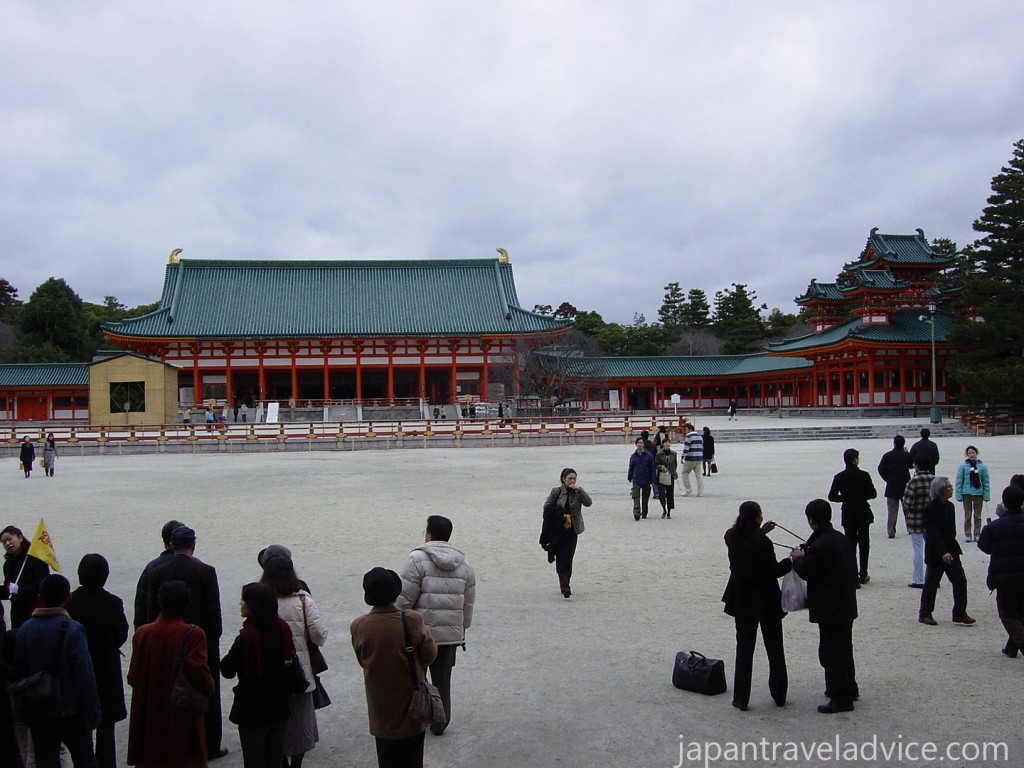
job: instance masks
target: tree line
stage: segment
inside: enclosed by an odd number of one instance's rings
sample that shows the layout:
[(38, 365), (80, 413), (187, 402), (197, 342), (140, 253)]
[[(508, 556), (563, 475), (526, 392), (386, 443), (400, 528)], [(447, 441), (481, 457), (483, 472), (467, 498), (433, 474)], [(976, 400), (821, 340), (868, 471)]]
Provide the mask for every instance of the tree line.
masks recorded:
[(554, 308), (549, 305), (534, 305), (534, 312), (574, 321), (575, 329), (594, 341), (600, 354), (607, 356), (683, 356), (729, 354), (743, 354), (759, 351), (767, 340), (785, 338), (810, 332), (805, 309), (796, 314), (785, 313), (776, 307), (768, 314), (766, 304), (757, 305), (757, 294), (745, 283), (732, 283), (730, 287), (716, 292), (711, 303), (702, 289), (692, 288), (685, 292), (678, 281), (666, 284), (657, 320), (649, 323), (643, 313), (634, 314), (633, 322), (627, 325), (606, 322), (598, 312), (578, 309), (567, 301)]
[(64, 279), (51, 277), (36, 288), (27, 301), (21, 302), (17, 288), (0, 276), (0, 360), (10, 363), (87, 362), (93, 359), (97, 351), (107, 345), (101, 329), (103, 324), (141, 315), (155, 310), (158, 302), (129, 308), (112, 296), (105, 296), (102, 305), (83, 301)]

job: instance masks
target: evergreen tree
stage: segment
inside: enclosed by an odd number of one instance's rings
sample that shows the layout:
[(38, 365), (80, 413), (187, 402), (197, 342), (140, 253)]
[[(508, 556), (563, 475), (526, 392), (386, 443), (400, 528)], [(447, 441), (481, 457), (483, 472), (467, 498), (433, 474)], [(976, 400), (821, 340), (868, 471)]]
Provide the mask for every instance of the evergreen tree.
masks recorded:
[(983, 316), (984, 322), (972, 322), (957, 318), (949, 340), (957, 352), (947, 363), (951, 376), (968, 388), (965, 400), (971, 403), (987, 403), (1024, 404), (1024, 325), (1020, 320), (1020, 298), (1024, 293), (1024, 139), (1015, 142), (1013, 157), (991, 181), (992, 194), (980, 218), (974, 222), (973, 229), (985, 235), (965, 250), (968, 270), (964, 280), (965, 288), (961, 305)]
[[(765, 334), (759, 310), (753, 305), (757, 298), (755, 292), (747, 290), (746, 284), (733, 283), (730, 288), (715, 293), (715, 311), (713, 320), (715, 333), (724, 340), (723, 353), (728, 354), (742, 354), (759, 351)], [(766, 305), (761, 304), (760, 309), (767, 309)]]
[(9, 309), (20, 304), (18, 297), (18, 290), (11, 285), (6, 279), (0, 277), (0, 320), (6, 320)]
[(88, 359), (91, 352), (87, 337), (87, 320), (82, 300), (63, 279), (50, 278), (36, 289), (21, 309), (19, 320), (26, 356), (32, 350), (31, 356), (37, 356), (42, 350), (59, 350), (60, 356), (72, 361), (83, 361)]
[(686, 325), (686, 298), (678, 282), (671, 282), (665, 286), (665, 292), (662, 304), (658, 312), (659, 320), (664, 329), (667, 344), (675, 341)]
[(628, 356), (654, 356), (661, 355), (665, 348), (663, 327), (659, 323), (647, 324), (644, 314), (636, 314), (632, 324), (625, 328), (625, 340), (624, 349), (621, 354)]
[(711, 324), (710, 318), (711, 308), (706, 294), (702, 289), (693, 288), (688, 291), (687, 301), (684, 312), (684, 326), (691, 330), (710, 328)]

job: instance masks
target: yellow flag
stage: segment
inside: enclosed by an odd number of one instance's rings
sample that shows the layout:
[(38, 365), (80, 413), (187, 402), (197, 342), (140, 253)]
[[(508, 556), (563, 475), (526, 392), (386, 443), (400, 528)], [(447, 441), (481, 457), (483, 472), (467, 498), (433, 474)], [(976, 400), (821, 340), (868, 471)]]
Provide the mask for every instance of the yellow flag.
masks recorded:
[(54, 571), (60, 573), (60, 568), (59, 563), (52, 545), (52, 540), (46, 528), (44, 520), (41, 518), (38, 525), (32, 542), (28, 550), (27, 554), (44, 562)]

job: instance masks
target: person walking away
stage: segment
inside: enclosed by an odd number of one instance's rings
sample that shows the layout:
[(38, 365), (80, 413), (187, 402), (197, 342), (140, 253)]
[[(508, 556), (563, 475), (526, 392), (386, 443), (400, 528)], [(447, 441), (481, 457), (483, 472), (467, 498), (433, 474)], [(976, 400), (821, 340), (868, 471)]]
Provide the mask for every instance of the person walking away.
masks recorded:
[[(310, 686), (305, 692), (291, 698), (291, 708), (283, 741), (283, 768), (301, 768), (305, 753), (314, 749), (319, 739), (318, 727), (313, 698), (315, 672), (311, 664), (309, 643), (319, 647), (327, 641), (328, 629), (306, 585), (297, 576), (289, 550), (279, 545), (272, 545), (261, 553), (272, 552), (262, 561), (263, 571), (261, 581), (272, 589), (276, 597), (278, 615), (289, 626), (296, 655)], [(282, 550), (288, 554), (272, 554), (277, 550)]]
[(853, 650), (852, 628), (858, 614), (856, 596), (857, 582), (854, 550), (846, 536), (832, 528), (832, 509), (826, 500), (816, 499), (808, 503), (805, 512), (812, 534), (804, 545), (791, 551), (793, 570), (807, 582), (807, 604), (809, 621), (818, 625), (819, 635), (818, 657), (825, 675), (827, 703), (818, 706), (818, 712), (824, 714), (852, 711), (859, 696)]
[(44, 475), (50, 477), (54, 477), (55, 466), (55, 462), (58, 456), (57, 446), (56, 446), (54, 434), (52, 432), (47, 435), (43, 448), (43, 463)]
[(30, 441), (28, 436), (24, 436), (21, 443), (20, 450), (20, 461), (24, 474), (24, 478), (29, 478), (31, 474), (35, 457), (35, 451), (34, 444)]
[(877, 492), (869, 474), (859, 468), (859, 452), (853, 448), (845, 450), (843, 455), (845, 466), (844, 470), (834, 476), (828, 496), (829, 501), (841, 503), (841, 524), (847, 537), (859, 556), (858, 582), (866, 585), (870, 580), (868, 569), (870, 546), (869, 527), (874, 520), (868, 501), (877, 497)]
[(1024, 490), (1012, 484), (1000, 494), (1006, 514), (984, 526), (978, 540), (978, 549), (991, 556), (986, 583), (990, 590), (995, 590), (998, 615), (1008, 635), (1007, 641), (1002, 651), (1007, 657), (1016, 658), (1019, 649), (1024, 648), (1024, 509)]
[(777, 706), (785, 706), (788, 689), (788, 680), (783, 642), (781, 596), (778, 580), (792, 569), (792, 562), (788, 557), (776, 562), (772, 543), (767, 534), (776, 528), (773, 521), (764, 522), (760, 505), (753, 501), (745, 501), (740, 505), (737, 520), (724, 536), (728, 551), (730, 575), (722, 600), (725, 604), (724, 612), (734, 618), (737, 644), (732, 706), (747, 712), (750, 697), (754, 650), (759, 625), (769, 664), (769, 691)]
[(703, 482), (701, 471), (703, 460), (703, 441), (701, 434), (697, 432), (695, 427), (691, 427), (684, 440), (683, 455), (682, 480), (684, 487), (683, 496), (691, 496), (692, 490), (689, 475), (693, 472), (697, 485), (697, 497), (703, 496)]
[(437, 646), (437, 656), (429, 666), (431, 682), (438, 688), (445, 708), (446, 721), (444, 725), (431, 725), (430, 730), (435, 735), (442, 736), (451, 721), (451, 677), (458, 647), (465, 649), (466, 630), (472, 625), (476, 583), (475, 572), (467, 562), (464, 553), (449, 544), (453, 526), (451, 519), (438, 515), (430, 515), (427, 520), (424, 543), (411, 551), (401, 573), (402, 591), (395, 602), (397, 609), (414, 609), (421, 615)]
[(90, 732), (101, 721), (101, 708), (85, 631), (81, 624), (70, 618), (64, 607), (70, 596), (70, 584), (66, 578), (58, 574), (50, 574), (41, 582), (39, 592), (43, 607), (37, 609), (18, 631), (15, 644), (14, 673), (18, 680), (47, 669), (57, 682), (59, 692), (56, 699), (43, 705), (26, 718), (31, 733), (36, 768), (59, 768), (61, 743), (66, 746), (76, 768), (93, 768), (97, 765)]
[(912, 543), (912, 578), (908, 588), (924, 589), (924, 560), (925, 538), (924, 511), (931, 499), (931, 484), (934, 479), (934, 475), (915, 466), (915, 475), (907, 484), (902, 501), (906, 527)]
[(967, 579), (960, 559), (962, 551), (957, 541), (955, 509), (950, 500), (954, 492), (952, 485), (947, 477), (937, 475), (932, 482), (930, 489), (932, 499), (924, 510), (925, 533), (925, 582), (921, 597), (919, 616), (920, 623), (932, 626), (938, 624), (933, 617), (936, 593), (943, 574), (947, 576), (952, 586), (953, 594), (952, 622), (971, 626), (977, 621), (966, 613), (967, 601)]
[(954, 485), (956, 501), (962, 502), (964, 511), (964, 543), (974, 541), (980, 536), (983, 505), (989, 501), (991, 492), (989, 471), (987, 467), (978, 457), (978, 449), (971, 444), (965, 451), (965, 459), (958, 467)]
[(79, 588), (73, 592), (67, 605), (68, 615), (83, 626), (88, 642), (88, 650), (92, 662), (100, 704), (101, 716), (95, 735), (95, 754), (99, 768), (117, 768), (115, 724), (127, 718), (120, 649), (128, 639), (129, 627), (122, 600), (104, 589), (109, 573), (109, 564), (102, 555), (93, 553), (84, 555), (78, 566)]
[(635, 442), (635, 450), (630, 456), (627, 474), (627, 481), (631, 483), (631, 497), (633, 501), (633, 515), (635, 520), (647, 519), (652, 484), (656, 481), (653, 454), (648, 451), (643, 437), (638, 437)]
[(571, 582), (573, 563), (579, 537), (585, 530), (582, 507), (590, 507), (593, 503), (591, 497), (577, 482), (577, 473), (572, 467), (565, 467), (560, 473), (560, 485), (551, 489), (544, 503), (544, 510), (554, 504), (562, 514), (563, 529), (558, 538), (555, 562), (560, 588), (564, 598), (571, 598)]
[(672, 442), (667, 436), (662, 440), (656, 459), (656, 476), (660, 490), (659, 499), (663, 510), (662, 519), (671, 519), (671, 513), (674, 508), (674, 483), (678, 476), (678, 456), (672, 449)]
[(938, 448), (934, 442), (930, 440), (930, 430), (927, 428), (922, 428), (920, 432), (921, 437), (910, 449), (910, 454), (914, 464), (919, 466), (933, 474), (935, 473), (940, 456)]
[(410, 665), (418, 681), (425, 681), (425, 669), (437, 656), (437, 647), (428, 628), (416, 611), (397, 609), (395, 602), (402, 590), (402, 579), (393, 571), (376, 566), (363, 576), (364, 601), (371, 606), (370, 612), (355, 619), (349, 628), (354, 652), (363, 673), (370, 734), (375, 737), (379, 768), (422, 768), (425, 725), (410, 718), (407, 713), (412, 691)]
[(261, 583), (248, 583), (241, 590), (240, 613), (244, 621), (238, 635), (219, 665), (224, 678), (238, 678), (228, 719), (238, 726), (244, 768), (280, 768), (283, 763), (285, 734), (289, 715), (289, 697), (285, 682), (285, 664), (295, 656), (292, 629), (278, 616), (278, 602), (271, 587)]
[(894, 448), (883, 455), (877, 467), (877, 472), (885, 483), (884, 494), (887, 505), (887, 530), (888, 538), (895, 538), (898, 512), (907, 484), (910, 480), (913, 461), (905, 447), (905, 438), (901, 435), (897, 434), (893, 439)]
[(710, 431), (709, 427), (705, 426), (702, 431), (703, 452), (702, 469), (703, 476), (709, 477), (712, 473), (712, 465), (715, 461), (715, 440)]
[(38, 589), (42, 581), (49, 573), (49, 566), (41, 560), (28, 554), (32, 542), (26, 539), (20, 529), (14, 526), (8, 526), (0, 530), (0, 541), (5, 551), (3, 568), (4, 584), (0, 592), (0, 599), (10, 599), (10, 625), (12, 629), (17, 629), (28, 619), (33, 611), (40, 606)]
[(141, 768), (204, 768), (207, 763), (207, 742), (203, 716), (172, 705), (171, 698), (177, 667), (181, 665), (188, 683), (199, 692), (210, 695), (214, 692), (214, 681), (207, 663), (207, 641), (202, 628), (183, 619), (190, 602), (190, 589), (184, 581), (172, 580), (161, 583), (157, 592), (159, 611), (156, 620), (138, 628), (132, 639), (132, 653), (127, 680), (133, 690), (130, 709), (127, 764)]

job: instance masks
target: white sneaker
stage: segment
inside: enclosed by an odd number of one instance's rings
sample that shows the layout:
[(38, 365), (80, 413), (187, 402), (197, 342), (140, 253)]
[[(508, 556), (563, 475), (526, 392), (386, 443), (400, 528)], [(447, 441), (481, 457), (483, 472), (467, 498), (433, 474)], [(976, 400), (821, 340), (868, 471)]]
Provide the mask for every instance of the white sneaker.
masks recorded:
[(964, 538), (964, 542), (967, 543), (969, 543), (973, 541), (972, 537), (968, 536), (965, 536)]
[(684, 492), (683, 492), (682, 496), (686, 497), (691, 496), (691, 492), (690, 491), (686, 491)]

